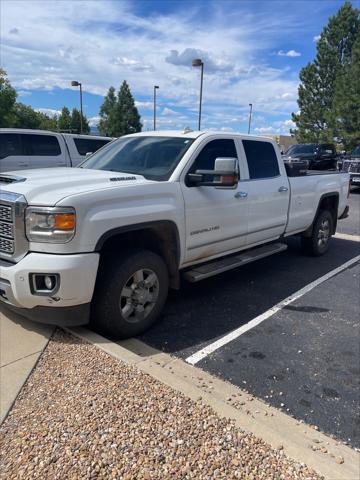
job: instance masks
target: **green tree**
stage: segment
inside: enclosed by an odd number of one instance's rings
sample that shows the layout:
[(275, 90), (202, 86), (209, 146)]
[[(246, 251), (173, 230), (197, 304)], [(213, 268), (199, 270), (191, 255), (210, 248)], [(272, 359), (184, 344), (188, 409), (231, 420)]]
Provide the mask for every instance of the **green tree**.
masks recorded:
[(7, 77), (6, 71), (0, 68), (0, 127), (12, 127), (14, 120), (14, 113), (13, 111), (17, 96), (15, 89), (11, 86), (10, 82)]
[[(79, 110), (75, 108), (72, 109), (70, 127), (72, 133), (76, 133), (80, 134), (81, 132), (81, 114)], [(82, 115), (82, 134), (86, 134), (90, 133), (90, 129), (88, 121), (86, 117), (87, 116)]]
[(134, 133), (140, 132), (142, 128), (142, 125), (140, 121), (140, 116), (137, 109), (135, 105), (134, 99), (131, 93), (128, 83), (124, 80), (118, 93), (117, 102), (117, 118), (118, 136)]
[(71, 117), (70, 112), (68, 108), (64, 106), (58, 119), (58, 127), (60, 131), (69, 132), (71, 131)]
[(352, 48), (351, 62), (345, 67), (343, 72), (337, 77), (333, 102), (334, 119), (335, 124), (334, 128), (335, 134), (342, 142), (347, 150), (352, 150), (355, 146), (360, 144), (360, 31)]
[(351, 52), (360, 28), (360, 10), (352, 7), (351, 2), (345, 2), (336, 15), (330, 18), (328, 23), (323, 30), (317, 45), (316, 59), (301, 70), (298, 103), (301, 113), (291, 115), (298, 129), (293, 131), (300, 142), (332, 141), (335, 133), (335, 117), (333, 107), (334, 94), (338, 76), (342, 75), (343, 71), (352, 60)]
[(37, 112), (31, 107), (22, 103), (17, 102), (14, 107), (15, 119), (12, 126), (18, 128), (39, 129), (41, 121), (41, 113)]
[(115, 92), (115, 88), (111, 86), (108, 91), (107, 95), (105, 96), (104, 101), (100, 108), (100, 121), (98, 127), (99, 131), (102, 135), (111, 136), (115, 136), (115, 129), (116, 107), (117, 101)]
[(110, 136), (120, 136), (141, 131), (142, 126), (139, 113), (135, 105), (135, 102), (130, 90), (128, 83), (124, 81), (119, 90), (117, 96), (115, 96), (115, 89), (111, 86), (100, 109), (100, 115), (101, 119), (99, 123), (99, 129), (100, 133)]

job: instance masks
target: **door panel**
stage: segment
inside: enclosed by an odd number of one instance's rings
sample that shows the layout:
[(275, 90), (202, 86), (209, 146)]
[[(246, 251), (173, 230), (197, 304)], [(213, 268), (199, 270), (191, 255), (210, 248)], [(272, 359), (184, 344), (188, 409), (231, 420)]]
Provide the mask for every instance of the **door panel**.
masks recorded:
[[(192, 262), (204, 258), (209, 257), (240, 248), (246, 244), (248, 206), (247, 196), (239, 195), (240, 190), (238, 187), (232, 188), (223, 188), (208, 186), (188, 186), (182, 184), (185, 207), (186, 229), (186, 248), (185, 263)], [(234, 140), (222, 138), (205, 143), (202, 149), (187, 173), (193, 173), (197, 170), (213, 170), (216, 157), (238, 158)]]
[(248, 192), (248, 203), (249, 207), (247, 244), (250, 245), (261, 242), (273, 240), (277, 238), (284, 233), (287, 221), (290, 194), (288, 178), (284, 173), (280, 171), (278, 158), (273, 146), (269, 141), (251, 140), (243, 140), (242, 142), (249, 172), (249, 179), (243, 182)]
[(29, 159), (23, 150), (23, 147), (21, 143), (21, 139), (19, 134), (10, 132), (0, 132), (0, 173), (3, 173), (26, 168), (29, 168)]
[(41, 168), (67, 166), (67, 163), (65, 155), (60, 146), (58, 139), (55, 135), (47, 134), (27, 134), (21, 134), (22, 140), (25, 150), (29, 157), (30, 168)]
[(284, 231), (286, 226), (289, 201), (289, 190), (283, 178), (279, 177), (260, 180), (248, 180), (248, 197), (249, 208), (248, 231), (247, 241), (249, 245), (259, 242), (278, 238)]

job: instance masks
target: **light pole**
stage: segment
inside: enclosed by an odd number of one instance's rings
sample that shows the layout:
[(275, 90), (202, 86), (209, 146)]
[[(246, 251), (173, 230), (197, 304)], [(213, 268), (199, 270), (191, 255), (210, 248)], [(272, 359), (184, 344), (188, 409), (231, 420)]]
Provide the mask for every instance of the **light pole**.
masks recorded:
[(83, 129), (83, 113), (82, 94), (82, 85), (80, 82), (76, 81), (72, 81), (71, 84), (71, 86), (76, 87), (80, 86), (80, 132), (82, 135)]
[(249, 103), (250, 110), (249, 113), (249, 119), (248, 130), (248, 134), (250, 134), (251, 124), (252, 114), (252, 110), (253, 104), (251, 103)]
[(153, 124), (154, 132), (156, 129), (156, 90), (160, 88), (159, 87), (158, 85), (154, 85), (153, 101), (154, 103), (154, 115)]
[(201, 67), (201, 74), (200, 91), (199, 110), (198, 129), (199, 131), (201, 128), (201, 121), (202, 101), (202, 96), (203, 84), (203, 80), (204, 64), (201, 59), (193, 59), (192, 62), (192, 66), (195, 67)]

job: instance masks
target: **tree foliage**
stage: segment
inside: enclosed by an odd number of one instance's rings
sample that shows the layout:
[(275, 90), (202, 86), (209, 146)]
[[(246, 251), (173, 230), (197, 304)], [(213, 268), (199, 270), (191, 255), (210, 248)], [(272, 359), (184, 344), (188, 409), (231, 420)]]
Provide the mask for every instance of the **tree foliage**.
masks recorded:
[(70, 124), (71, 133), (75, 133), (79, 134), (81, 133), (86, 134), (90, 133), (90, 127), (87, 119), (83, 114), (82, 117), (82, 132), (81, 129), (81, 114), (79, 110), (75, 108), (73, 108), (71, 113), (71, 117)]
[[(315, 60), (302, 69), (300, 73), (300, 84), (298, 94), (298, 104), (301, 111), (297, 114), (292, 113), (292, 118), (298, 128), (294, 132), (300, 142), (322, 142), (332, 141), (337, 133), (345, 134), (344, 128), (340, 129), (338, 123), (336, 113), (341, 102), (340, 97), (344, 91), (345, 82), (349, 82), (351, 73), (345, 73), (353, 69), (352, 65), (356, 58), (352, 53), (360, 30), (360, 10), (352, 7), (351, 2), (345, 2), (336, 15), (330, 18), (328, 23), (323, 30), (317, 45), (317, 52)], [(345, 140), (341, 136), (340, 141)]]
[(142, 126), (139, 113), (135, 105), (135, 102), (130, 90), (128, 83), (124, 80), (116, 96), (115, 87), (110, 87), (110, 88), (100, 108), (100, 115), (101, 119), (99, 123), (99, 130), (101, 134), (116, 137), (132, 133), (141, 132)]
[(6, 71), (0, 68), (0, 127), (4, 128), (9, 126), (14, 120), (14, 114), (13, 110), (16, 102), (17, 95), (15, 89), (11, 85), (7, 77)]
[(335, 90), (333, 102), (334, 118), (334, 132), (336, 137), (340, 138), (346, 149), (350, 150), (355, 146), (360, 144), (360, 31), (352, 49), (352, 58), (350, 63), (345, 67), (343, 71), (336, 79)]

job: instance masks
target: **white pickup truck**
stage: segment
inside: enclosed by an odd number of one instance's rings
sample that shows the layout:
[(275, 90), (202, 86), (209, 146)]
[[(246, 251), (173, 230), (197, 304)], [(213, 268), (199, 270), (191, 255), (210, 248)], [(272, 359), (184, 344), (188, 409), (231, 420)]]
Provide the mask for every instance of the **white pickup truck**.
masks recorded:
[(0, 172), (37, 168), (58, 167), (74, 167), (84, 160), (87, 154), (93, 153), (106, 144), (113, 140), (113, 138), (90, 135), (82, 135), (30, 129), (6, 128), (0, 128)]
[(299, 235), (306, 250), (313, 255), (322, 255), (327, 251), (330, 238), (335, 233), (338, 219), (347, 217), (349, 181), (349, 173), (303, 171), (301, 161), (285, 166), (275, 143), (269, 139), (246, 135), (209, 132), (168, 132), (149, 132), (122, 137), (99, 150), (77, 168), (40, 169), (17, 172), (0, 176), (0, 298), (4, 303), (33, 320), (60, 325), (82, 325), (90, 322), (105, 333), (118, 338), (136, 335), (148, 328), (158, 317), (165, 303), (169, 287), (179, 288), (181, 276), (194, 282), (287, 249), (283, 237)]

